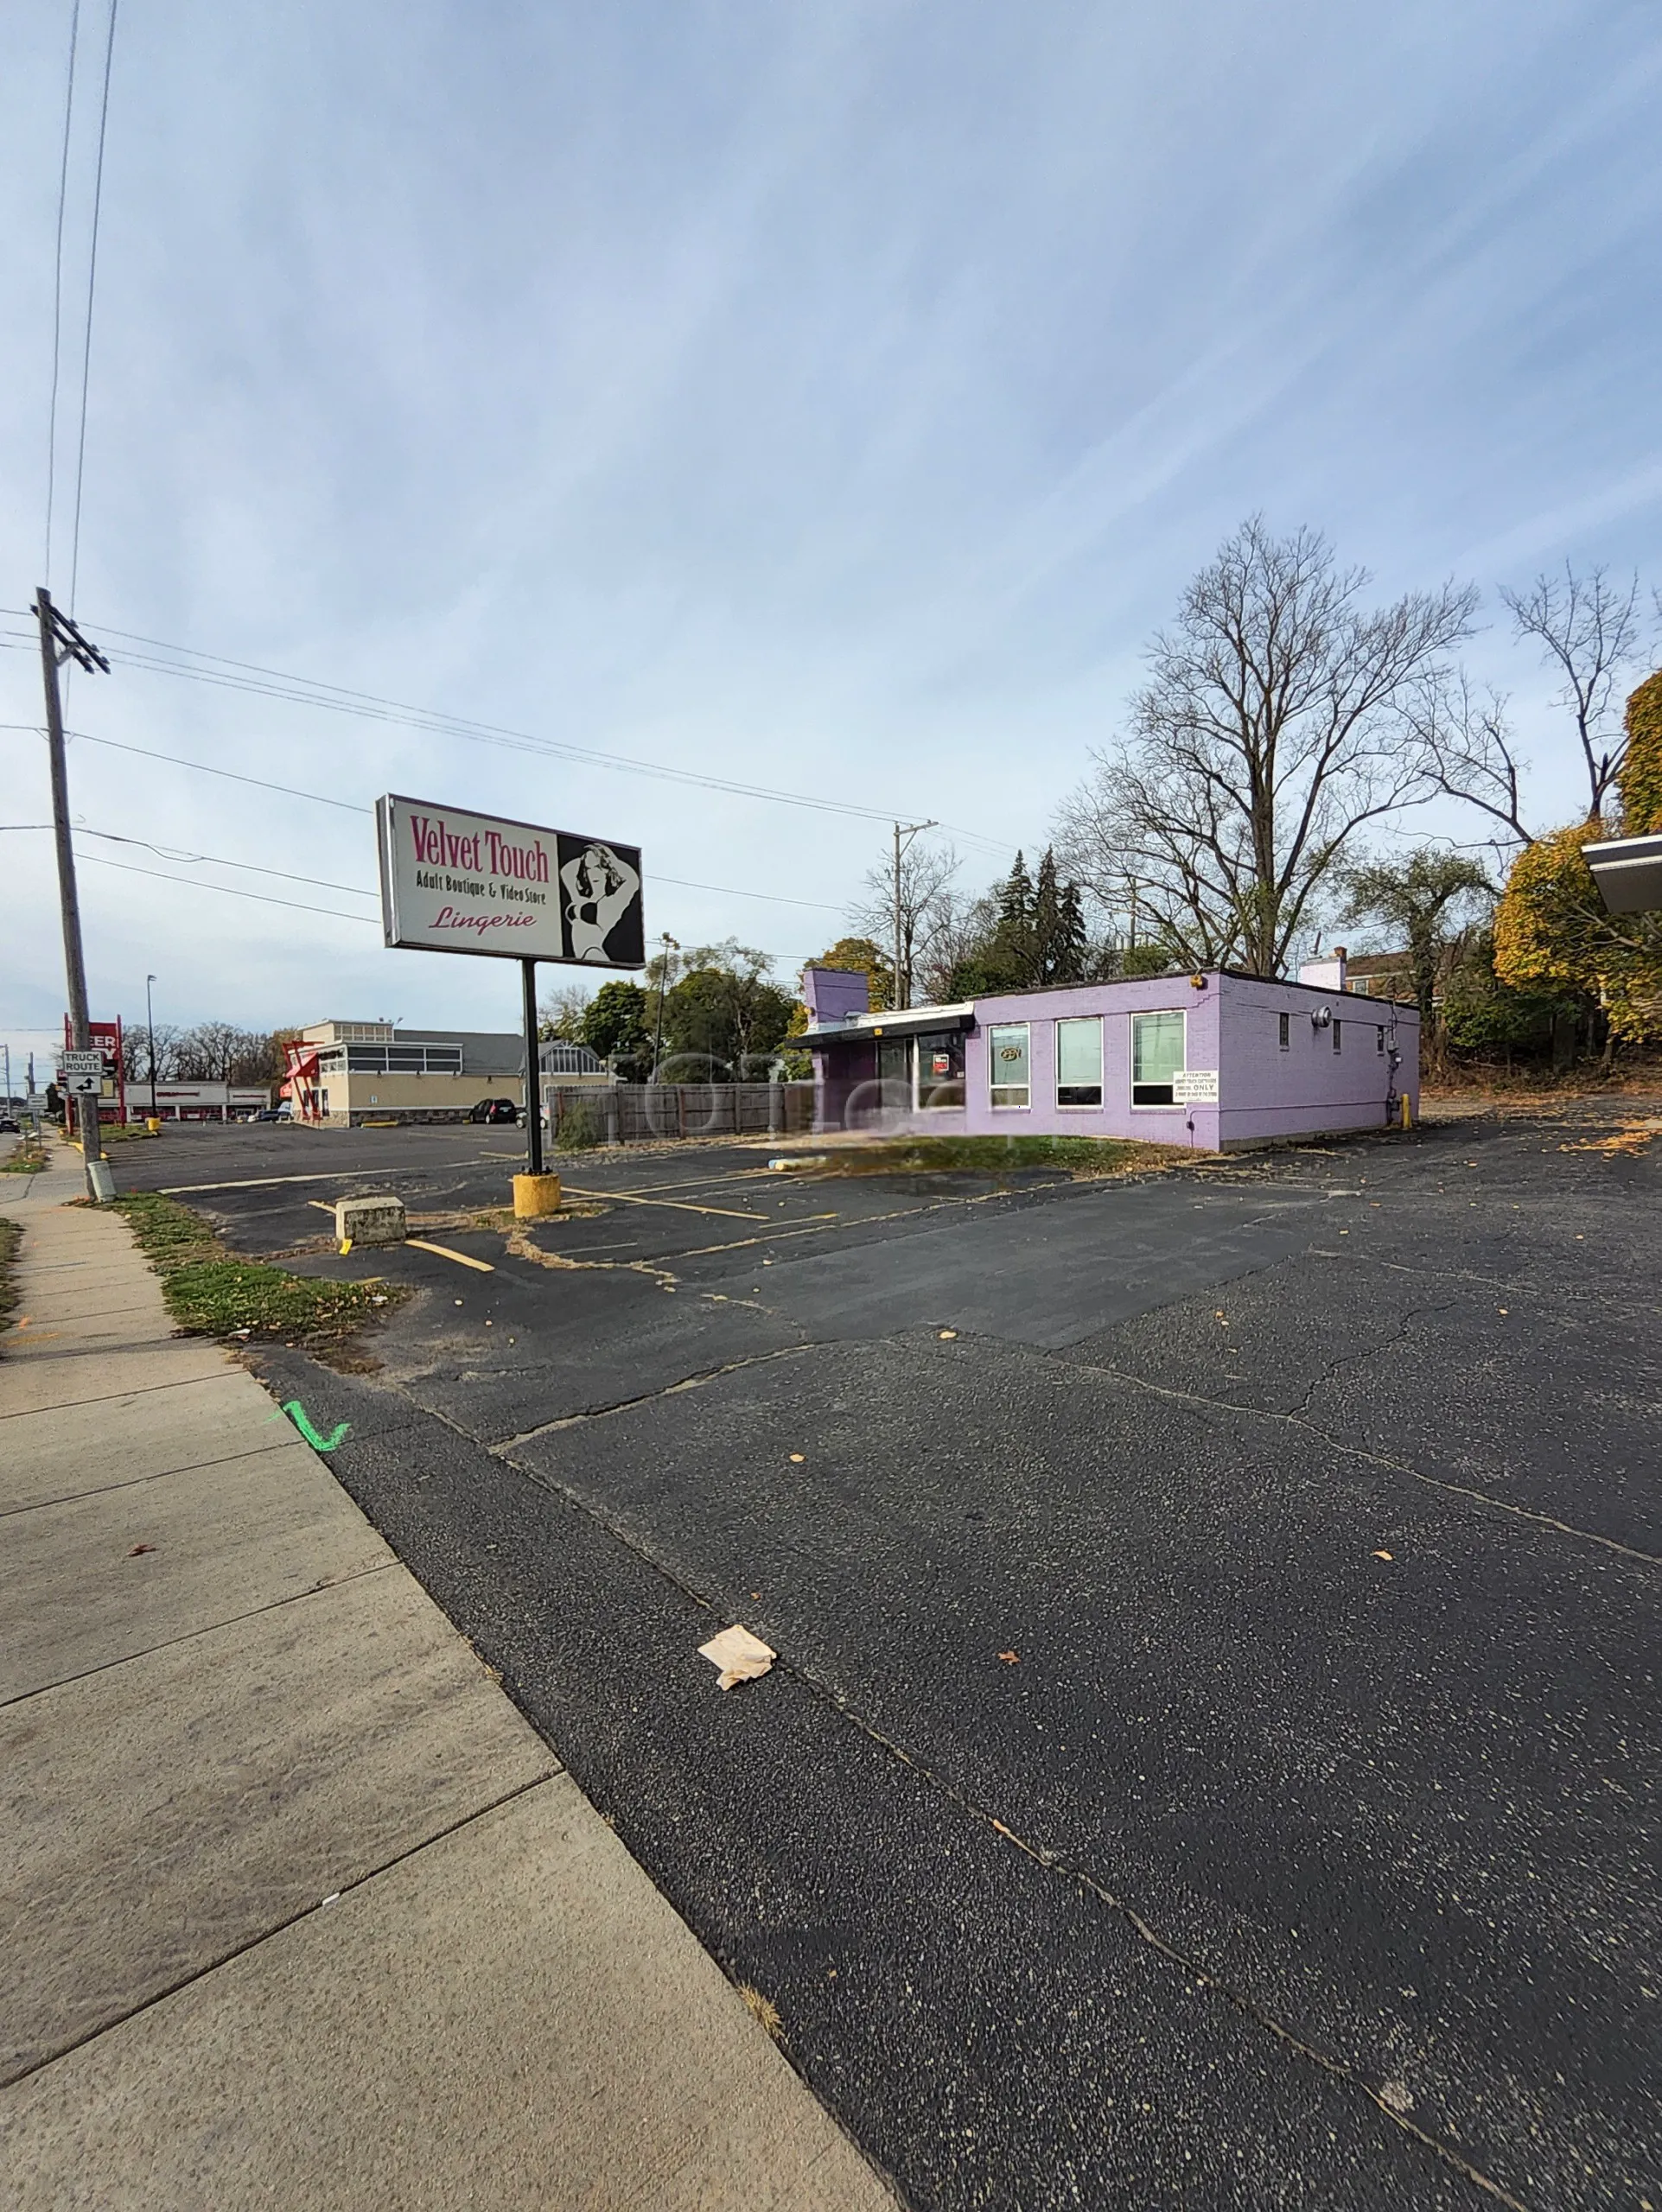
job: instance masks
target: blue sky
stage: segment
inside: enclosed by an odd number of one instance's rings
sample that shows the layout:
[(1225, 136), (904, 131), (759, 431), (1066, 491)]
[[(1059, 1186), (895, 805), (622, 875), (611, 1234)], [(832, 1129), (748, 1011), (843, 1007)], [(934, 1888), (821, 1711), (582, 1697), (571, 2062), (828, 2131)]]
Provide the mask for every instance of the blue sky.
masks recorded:
[[(135, 632), (590, 748), (952, 823), (973, 883), (1031, 848), (1120, 715), (1149, 632), (1244, 513), (1321, 526), (1388, 592), (1469, 575), (1487, 599), (1473, 668), (1512, 690), (1544, 812), (1576, 810), (1548, 679), (1508, 639), (1493, 588), (1571, 556), (1661, 577), (1659, 18), (1653, 4), (1111, 5), (908, 0), (464, 5), (124, 0), (111, 99), (76, 610), (92, 633)], [(882, 827), (325, 713), (122, 666), (72, 687), (71, 727), (363, 804), (391, 788), (628, 839), (646, 849), (649, 925), (689, 941), (735, 933), (792, 964), (831, 939)], [(135, 1011), (155, 970), (158, 1018), (273, 1023), (364, 1014), (508, 1027), (517, 981), (506, 965), (385, 951), (353, 897), (85, 842), (85, 851), (301, 901), (273, 907), (88, 864), (81, 878), (94, 1012)], [(0, 607), (26, 608), (42, 561), (54, 230), (69, 0), (13, 0), (0, 91), (9, 273), (0, 355)], [(73, 804), (86, 826), (352, 886), (373, 884), (369, 818), (77, 743)], [(0, 1029), (17, 1046), (59, 1020), (63, 992), (49, 839), (6, 832)], [(55, 591), (65, 595), (94, 104), (106, 0), (83, 0), (81, 123), (72, 147)], [(47, 818), (43, 745), (0, 731), (6, 822)], [(37, 663), (0, 652), (0, 721), (39, 721)]]

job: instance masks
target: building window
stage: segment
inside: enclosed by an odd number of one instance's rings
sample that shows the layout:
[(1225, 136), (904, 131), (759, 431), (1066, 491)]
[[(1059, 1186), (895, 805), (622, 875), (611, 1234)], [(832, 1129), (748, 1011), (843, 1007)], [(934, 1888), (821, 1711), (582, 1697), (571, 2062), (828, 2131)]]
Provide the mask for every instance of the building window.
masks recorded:
[(995, 1108), (1028, 1108), (1030, 1102), (1030, 1063), (1029, 1024), (995, 1025), (989, 1029), (989, 1073), (990, 1104)]
[(1100, 1108), (1103, 1101), (1103, 1052), (1102, 1018), (1098, 1017), (1059, 1020), (1055, 1025), (1055, 1064), (1056, 1102), (1059, 1108)]
[(921, 1034), (915, 1039), (917, 1103), (923, 1110), (963, 1107), (965, 1102), (964, 1034), (958, 1031)]
[(1134, 1107), (1170, 1107), (1173, 1103), (1173, 1077), (1186, 1066), (1185, 1016), (1181, 1011), (1132, 1014), (1132, 1103)]
[(1278, 1039), (1279, 1048), (1283, 1051), (1289, 1050), (1289, 1014), (1283, 1011), (1278, 1016)]
[(1376, 1052), (1381, 1055), (1385, 1052), (1385, 1027), (1382, 1025), (1376, 1027)]
[(876, 1046), (876, 1073), (882, 1088), (883, 1106), (908, 1111), (913, 1104), (912, 1039), (903, 1036), (900, 1038), (879, 1038)]
[(1333, 1051), (1336, 1055), (1341, 1052), (1343, 1023), (1340, 1020), (1334, 1020), (1332, 1023), (1331, 1029)]

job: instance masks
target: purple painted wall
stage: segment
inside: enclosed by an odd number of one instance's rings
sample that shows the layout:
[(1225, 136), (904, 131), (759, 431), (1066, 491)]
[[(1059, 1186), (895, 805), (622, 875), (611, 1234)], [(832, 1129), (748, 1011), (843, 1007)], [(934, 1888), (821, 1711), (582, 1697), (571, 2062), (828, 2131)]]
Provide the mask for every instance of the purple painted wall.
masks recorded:
[[(878, 1082), (878, 1050), (869, 1033), (814, 1047), (819, 1128), (869, 1126), (936, 1134), (1070, 1134), (1126, 1136), (1214, 1150), (1273, 1138), (1384, 1126), (1388, 1093), (1406, 1094), (1418, 1117), (1418, 1014), (1411, 1007), (1344, 993), (1210, 971), (1199, 988), (1187, 977), (1014, 993), (975, 1001), (975, 1026), (965, 1038), (965, 1097), (963, 1105), (920, 1109), (900, 1084)], [(1185, 1069), (1218, 1073), (1217, 1101), (1143, 1108), (1132, 1103), (1132, 1014), (1170, 1011), (1185, 1017)], [(1083, 1015), (1103, 1020), (1103, 1098), (1099, 1107), (1068, 1107), (1056, 1103), (1055, 1023)], [(1028, 1024), (1031, 1077), (1028, 1107), (994, 1106), (990, 1096), (990, 1031), (994, 1025)], [(817, 1014), (821, 1020), (862, 1010), (845, 1001)], [(863, 998), (864, 977), (837, 978), (856, 984)], [(1289, 1043), (1279, 1042), (1283, 1014)]]
[(810, 966), (804, 969), (802, 978), (803, 998), (812, 1021), (837, 1021), (853, 1014), (866, 1013), (869, 1005), (869, 981), (864, 971), (852, 972)]

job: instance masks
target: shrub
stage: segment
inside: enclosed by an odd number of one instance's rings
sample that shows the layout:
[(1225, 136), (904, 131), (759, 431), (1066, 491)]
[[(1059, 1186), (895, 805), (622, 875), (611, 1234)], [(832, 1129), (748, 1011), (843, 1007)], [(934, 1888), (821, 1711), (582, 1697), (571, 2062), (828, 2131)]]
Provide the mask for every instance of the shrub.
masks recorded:
[(576, 1152), (597, 1147), (605, 1142), (607, 1135), (604, 1119), (600, 1108), (591, 1100), (580, 1099), (574, 1102), (562, 1112), (554, 1140), (554, 1149), (564, 1153)]

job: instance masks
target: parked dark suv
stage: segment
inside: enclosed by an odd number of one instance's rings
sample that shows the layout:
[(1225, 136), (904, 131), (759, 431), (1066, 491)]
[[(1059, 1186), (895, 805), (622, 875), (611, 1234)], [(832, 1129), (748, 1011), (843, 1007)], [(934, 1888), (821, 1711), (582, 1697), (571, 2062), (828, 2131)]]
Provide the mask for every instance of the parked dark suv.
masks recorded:
[(472, 1109), (468, 1117), (471, 1122), (517, 1124), (519, 1109), (513, 1100), (505, 1097), (484, 1098)]

